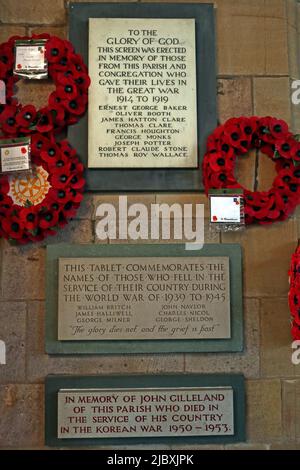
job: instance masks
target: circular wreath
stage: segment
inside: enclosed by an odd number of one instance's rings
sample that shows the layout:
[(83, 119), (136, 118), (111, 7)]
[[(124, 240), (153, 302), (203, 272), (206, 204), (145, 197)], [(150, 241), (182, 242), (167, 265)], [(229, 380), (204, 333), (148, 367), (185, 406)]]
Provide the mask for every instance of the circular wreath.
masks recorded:
[[(0, 128), (5, 135), (13, 136), (24, 134), (30, 134), (36, 131), (40, 133), (59, 132), (67, 126), (76, 123), (86, 110), (88, 88), (90, 84), (90, 79), (87, 72), (87, 68), (83, 61), (82, 57), (74, 52), (74, 48), (70, 42), (48, 34), (41, 34), (30, 37), (13, 36), (7, 42), (0, 44), (0, 80), (4, 80), (6, 87), (6, 105), (0, 105)], [(14, 85), (20, 78), (13, 74), (14, 62), (14, 48), (16, 39), (47, 39), (46, 46), (46, 56), (48, 63), (48, 75), (53, 81), (56, 87), (55, 91), (50, 94), (47, 106), (37, 109), (32, 104), (22, 106), (14, 96)]]
[(30, 176), (1, 176), (0, 181), (0, 236), (20, 244), (25, 244), (31, 241), (39, 241), (50, 235), (54, 235), (59, 227), (66, 225), (68, 219), (74, 216), (83, 197), (83, 191), (85, 182), (83, 176), (84, 167), (80, 162), (75, 151), (66, 140), (58, 143), (36, 132), (32, 137), (31, 152), (34, 174)]
[(292, 324), (291, 331), (293, 340), (300, 340), (300, 249), (299, 245), (294, 254), (292, 255), (290, 268), (289, 273), (290, 287), (288, 297), (289, 306), (292, 317)]
[[(299, 136), (291, 134), (285, 121), (271, 117), (230, 118), (225, 124), (218, 127), (209, 137), (207, 143), (207, 151), (204, 157), (203, 166), (203, 180), (206, 193), (211, 189), (232, 188), (243, 188), (245, 211), (245, 224), (255, 223), (264, 224), (285, 220), (293, 211), (300, 201), (300, 147)], [(267, 191), (250, 191), (238, 183), (234, 175), (236, 156), (244, 156), (252, 148), (258, 149), (274, 161), (277, 175), (273, 182), (272, 187)]]

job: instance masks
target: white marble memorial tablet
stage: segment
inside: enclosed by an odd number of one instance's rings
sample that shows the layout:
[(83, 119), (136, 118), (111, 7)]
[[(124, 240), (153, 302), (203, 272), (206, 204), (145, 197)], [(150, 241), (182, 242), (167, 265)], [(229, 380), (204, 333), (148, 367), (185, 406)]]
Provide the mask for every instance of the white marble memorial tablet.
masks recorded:
[(89, 18), (89, 72), (91, 79), (89, 94), (88, 133), (88, 168), (196, 168), (198, 159), (197, 138), (196, 56), (194, 19), (120, 18)]
[(233, 388), (229, 387), (207, 387), (116, 389), (61, 389), (58, 393), (58, 418), (57, 437), (61, 439), (80, 438), (93, 438), (164, 437), (211, 436), (227, 436), (234, 435), (234, 419)]

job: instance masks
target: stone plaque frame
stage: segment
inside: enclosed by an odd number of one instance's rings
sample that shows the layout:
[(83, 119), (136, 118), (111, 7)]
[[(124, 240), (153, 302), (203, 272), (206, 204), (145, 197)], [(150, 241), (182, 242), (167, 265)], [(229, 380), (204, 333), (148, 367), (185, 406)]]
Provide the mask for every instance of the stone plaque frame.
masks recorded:
[[(184, 245), (179, 244), (163, 245), (125, 245), (121, 244), (111, 245), (79, 245), (59, 244), (57, 245), (48, 245), (47, 250), (46, 301), (46, 353), (51, 354), (118, 354), (155, 353), (202, 352), (239, 352), (243, 350), (243, 312), (242, 289), (242, 254), (240, 244), (207, 244), (200, 250), (186, 250)], [(198, 257), (229, 256), (230, 282), (231, 328), (231, 337), (227, 339), (207, 339), (121, 340), (92, 340), (58, 341), (58, 258), (64, 258), (97, 257), (101, 258), (110, 257), (140, 257)]]
[[(179, 443), (202, 444), (226, 444), (245, 441), (245, 389), (244, 376), (240, 374), (227, 375), (215, 374), (204, 374), (202, 375), (181, 375), (153, 376), (149, 375), (117, 376), (59, 376), (51, 375), (46, 377), (45, 388), (45, 442), (47, 446), (68, 447), (98, 445), (110, 445), (163, 444), (174, 445)], [(114, 388), (118, 389), (127, 388), (156, 388), (163, 387), (178, 388), (178, 384), (182, 387), (214, 387), (231, 386), (233, 390), (234, 427), (235, 431), (234, 435), (222, 436), (152, 437), (118, 438), (111, 438), (57, 439), (57, 398), (59, 389), (76, 389)]]
[(68, 127), (68, 138), (77, 151), (86, 168), (86, 190), (91, 191), (141, 191), (198, 191), (203, 189), (201, 171), (201, 163), (205, 150), (206, 140), (217, 124), (217, 116), (216, 93), (217, 89), (214, 14), (214, 4), (184, 4), (116, 3), (71, 3), (69, 14), (69, 36), (77, 52), (83, 55), (86, 64), (88, 60), (88, 18), (95, 18), (184, 18), (194, 18), (196, 27), (196, 53), (198, 136), (198, 168), (120, 169), (87, 169), (88, 153), (88, 118), (87, 114), (76, 125)]

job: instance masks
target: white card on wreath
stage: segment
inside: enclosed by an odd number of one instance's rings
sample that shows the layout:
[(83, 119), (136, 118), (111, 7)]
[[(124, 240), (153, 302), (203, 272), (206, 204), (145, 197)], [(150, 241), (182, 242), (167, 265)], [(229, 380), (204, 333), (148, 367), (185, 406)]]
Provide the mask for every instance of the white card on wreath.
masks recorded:
[(241, 223), (241, 196), (229, 196), (210, 196), (210, 223)]

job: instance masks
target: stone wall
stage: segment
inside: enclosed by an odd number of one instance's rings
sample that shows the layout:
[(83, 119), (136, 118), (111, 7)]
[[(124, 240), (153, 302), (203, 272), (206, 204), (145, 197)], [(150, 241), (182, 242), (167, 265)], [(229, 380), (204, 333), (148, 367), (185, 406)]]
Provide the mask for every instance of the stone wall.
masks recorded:
[[(289, 260), (300, 235), (300, 210), (287, 221), (267, 227), (251, 227), (242, 234), (225, 233), (220, 237), (207, 235), (207, 242), (242, 243), (244, 257), (245, 352), (236, 354), (194, 354), (64, 357), (49, 357), (44, 353), (45, 245), (41, 244), (23, 248), (12, 247), (5, 241), (1, 241), (1, 261), (0, 338), (7, 343), (7, 365), (0, 365), (0, 448), (44, 448), (44, 379), (47, 374), (121, 374), (142, 373), (146, 374), (220, 372), (243, 373), (247, 380), (247, 443), (225, 446), (225, 449), (279, 449), (300, 448), (300, 366), (294, 366), (291, 361), (291, 342), (287, 301)], [(300, 106), (292, 106), (290, 98), (290, 80), (299, 77), (299, 64), (297, 60), (300, 29), (300, 5), (294, 0), (215, 0), (217, 31), (219, 122), (233, 116), (273, 114), (286, 120), (299, 132), (300, 122)], [(67, 37), (67, 2), (60, 0), (0, 0), (0, 41), (5, 41), (10, 35), (37, 32), (46, 32)], [(117, 203), (118, 195), (88, 194), (76, 220), (49, 242), (95, 243), (95, 207), (104, 200)], [(251, 154), (238, 163), (239, 180), (249, 188), (266, 189), (274, 177), (273, 164), (265, 157), (259, 158), (256, 166), (255, 155)], [(137, 194), (130, 196), (130, 202), (207, 202), (203, 194)], [(18, 96), (23, 102), (44, 101), (48, 93), (39, 85), (21, 85)]]

